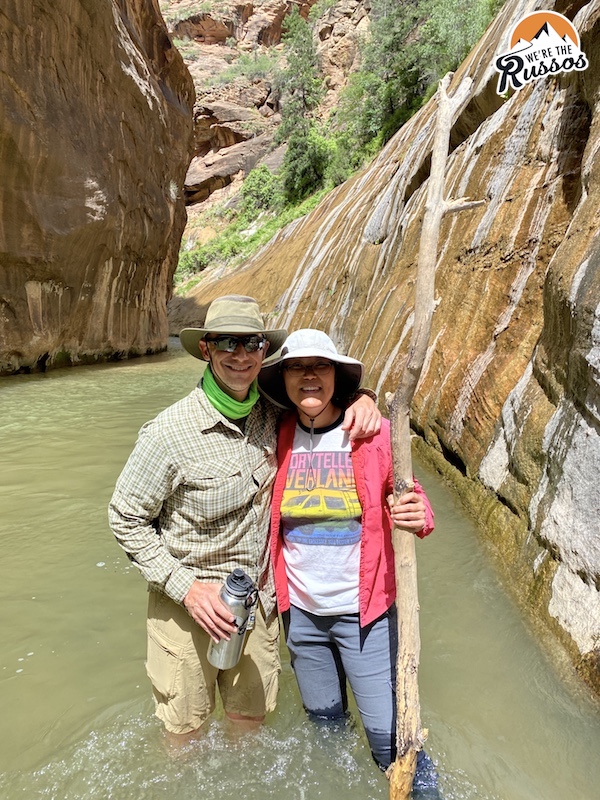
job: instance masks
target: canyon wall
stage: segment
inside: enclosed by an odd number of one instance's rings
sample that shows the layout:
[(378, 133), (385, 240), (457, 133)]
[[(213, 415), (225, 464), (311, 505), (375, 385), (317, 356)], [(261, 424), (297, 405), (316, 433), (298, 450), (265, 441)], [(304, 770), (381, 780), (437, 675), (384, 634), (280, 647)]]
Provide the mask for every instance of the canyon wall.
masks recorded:
[[(571, 3), (510, 0), (454, 77), (453, 88), (467, 75), (475, 79), (471, 98), (453, 123), (446, 195), (486, 200), (486, 205), (444, 218), (436, 280), (437, 295), (431, 343), (413, 406), (412, 422), (425, 444), (420, 446), (454, 482), (478, 518), (517, 596), (567, 648), (577, 668), (600, 692), (600, 202), (600, 1)], [(313, 213), (287, 227), (240, 270), (206, 273), (189, 297), (171, 301), (171, 330), (201, 322), (207, 303), (218, 294), (244, 293), (256, 296), (276, 327), (317, 326), (329, 331), (343, 351), (363, 360), (380, 396), (396, 387), (411, 335), (416, 264), (430, 161), (436, 102), (434, 97), (392, 140), (368, 168), (330, 194)], [(493, 70), (494, 56), (507, 49), (510, 30), (526, 13), (551, 8), (573, 19), (591, 66), (585, 71), (544, 77), (506, 98), (497, 95), (498, 74)]]
[(185, 215), (182, 187), (190, 155), (194, 86), (177, 50), (172, 46), (155, 0), (4, 0), (0, 17), (0, 241), (0, 374), (165, 349), (168, 332), (166, 311)]

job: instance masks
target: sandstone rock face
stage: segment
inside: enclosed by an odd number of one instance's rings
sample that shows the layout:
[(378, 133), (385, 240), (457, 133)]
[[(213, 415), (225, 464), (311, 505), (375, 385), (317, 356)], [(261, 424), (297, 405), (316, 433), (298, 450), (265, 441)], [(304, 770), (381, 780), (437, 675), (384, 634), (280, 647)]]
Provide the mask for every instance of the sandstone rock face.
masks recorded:
[(5, 0), (0, 17), (0, 143), (2, 179), (0, 186), (0, 373), (165, 349), (168, 331), (165, 308), (170, 291), (185, 214), (182, 187), (189, 156), (193, 86), (179, 54), (172, 46), (156, 4), (142, 0), (124, 0), (100, 3), (95, 0), (41, 0), (36, 4)]
[(346, 85), (349, 75), (358, 68), (359, 62), (358, 40), (367, 34), (369, 26), (368, 8), (363, 0), (342, 0), (326, 12), (316, 28), (319, 41), (318, 51), (320, 62), (320, 67), (325, 77), (326, 95), (321, 105), (322, 115), (326, 116), (336, 105), (341, 91)]
[[(186, 198), (189, 205), (222, 199), (222, 190), (233, 184), (239, 185), (248, 172), (272, 149), (274, 137), (280, 120), (278, 94), (268, 77), (249, 78), (239, 75), (224, 82), (222, 77), (242, 53), (264, 54), (269, 51), (272, 57), (281, 40), (285, 19), (293, 6), (286, 0), (258, 0), (253, 5), (226, 1), (212, 3), (211, 12), (198, 10), (198, 4), (192, 0), (173, 0), (165, 5), (165, 14), (172, 35), (184, 40), (182, 48), (196, 88), (197, 100), (194, 112), (194, 156), (186, 181)], [(368, 2), (364, 0), (340, 0), (326, 11), (316, 26), (320, 66), (325, 78), (326, 97), (320, 107), (320, 118), (326, 118), (335, 106), (349, 75), (358, 65), (358, 38), (368, 31)], [(316, 0), (309, 0), (298, 5), (301, 16), (307, 17)]]
[(176, 23), (173, 29), (174, 33), (178, 36), (193, 39), (198, 42), (209, 45), (214, 44), (223, 44), (229, 38), (233, 36), (234, 30), (234, 26), (231, 20), (223, 21), (214, 18), (208, 14), (204, 13), (199, 13)]
[(269, 151), (272, 144), (272, 138), (267, 135), (262, 135), (242, 144), (228, 147), (202, 159), (194, 159), (186, 178), (186, 198), (188, 202), (193, 203), (201, 202), (207, 199), (218, 190), (231, 184), (238, 175), (241, 179), (250, 172)]
[[(568, 648), (581, 672), (600, 690), (600, 134), (600, 1), (554, 7), (573, 19), (591, 66), (584, 72), (539, 79), (505, 100), (497, 96), (493, 57), (506, 48), (510, 30), (533, 6), (528, 1), (510, 0), (455, 77), (474, 76), (473, 96), (453, 125), (446, 196), (485, 199), (487, 205), (444, 218), (436, 280), (437, 303), (430, 346), (413, 407), (413, 423), (437, 460), (472, 504), (520, 600), (531, 607)], [(291, 225), (235, 274), (208, 274), (184, 303), (178, 303), (176, 325), (200, 321), (206, 304), (217, 295), (233, 292), (256, 296), (276, 327), (318, 326), (328, 331), (344, 351), (363, 360), (380, 395), (395, 388), (411, 336), (415, 269), (429, 168), (436, 99), (432, 99), (395, 137), (367, 169), (329, 195), (316, 211)]]
[[(175, 35), (182, 38), (186, 37), (205, 44), (224, 44), (228, 38), (235, 38), (245, 50), (251, 51), (260, 46), (270, 47), (279, 43), (281, 39), (283, 21), (290, 8), (284, 0), (257, 0), (253, 3), (233, 2), (229, 0), (212, 2), (210, 11), (199, 11), (197, 2), (193, 0), (172, 0), (167, 5), (166, 16)], [(306, 18), (315, 0), (297, 3), (300, 13)]]

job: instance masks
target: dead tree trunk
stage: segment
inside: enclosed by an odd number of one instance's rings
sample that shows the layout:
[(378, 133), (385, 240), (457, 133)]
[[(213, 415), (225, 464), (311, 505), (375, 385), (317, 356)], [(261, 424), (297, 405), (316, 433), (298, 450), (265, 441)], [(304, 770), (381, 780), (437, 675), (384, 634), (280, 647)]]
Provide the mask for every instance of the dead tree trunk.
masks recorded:
[[(408, 357), (400, 383), (390, 404), (390, 412), (394, 477), (394, 496), (398, 498), (413, 488), (413, 478), (410, 437), (410, 409), (428, 348), (434, 305), (434, 286), (439, 234), (442, 218), (446, 213), (472, 207), (482, 203), (463, 200), (448, 202), (444, 200), (444, 180), (451, 125), (456, 114), (468, 96), (472, 83), (471, 79), (464, 80), (453, 96), (449, 97), (447, 91), (453, 75), (448, 73), (440, 83), (438, 90), (438, 104), (430, 174), (418, 256), (413, 332)], [(395, 559), (396, 603), (398, 612), (397, 705), (397, 728), (396, 732), (397, 758), (390, 772), (390, 800), (404, 800), (410, 796), (416, 767), (417, 754), (422, 748), (427, 734), (421, 727), (418, 681), (420, 646), (416, 559), (413, 533), (394, 527), (393, 540)]]

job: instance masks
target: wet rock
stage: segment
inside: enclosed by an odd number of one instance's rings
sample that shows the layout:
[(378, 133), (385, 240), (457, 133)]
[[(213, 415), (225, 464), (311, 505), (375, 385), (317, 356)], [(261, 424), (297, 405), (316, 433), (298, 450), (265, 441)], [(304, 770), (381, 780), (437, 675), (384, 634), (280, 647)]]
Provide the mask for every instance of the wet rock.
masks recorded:
[(0, 17), (1, 168), (0, 195), (0, 374), (165, 349), (168, 332), (165, 311), (185, 219), (182, 185), (189, 158), (193, 86), (178, 52), (173, 48), (154, 4), (136, 0), (102, 4), (85, 0), (41, 0), (35, 4), (5, 0)]

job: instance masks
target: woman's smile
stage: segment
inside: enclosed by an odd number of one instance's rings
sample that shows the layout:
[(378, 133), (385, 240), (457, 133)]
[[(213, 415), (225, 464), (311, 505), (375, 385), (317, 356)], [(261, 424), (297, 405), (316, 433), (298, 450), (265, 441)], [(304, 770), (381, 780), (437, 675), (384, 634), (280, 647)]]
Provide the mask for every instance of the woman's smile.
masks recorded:
[[(314, 359), (299, 358), (291, 365), (292, 369), (284, 369), (283, 373), (287, 396), (296, 407), (302, 422), (309, 424), (310, 420), (319, 416), (320, 424), (326, 425), (336, 418), (338, 411), (332, 406), (331, 401), (335, 386), (335, 370), (332, 365), (328, 371), (320, 372), (317, 377), (312, 371), (316, 362), (318, 370), (323, 366), (323, 361), (314, 362)], [(332, 420), (328, 420), (331, 415)]]

